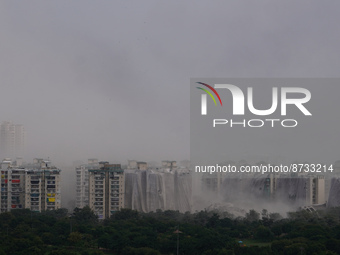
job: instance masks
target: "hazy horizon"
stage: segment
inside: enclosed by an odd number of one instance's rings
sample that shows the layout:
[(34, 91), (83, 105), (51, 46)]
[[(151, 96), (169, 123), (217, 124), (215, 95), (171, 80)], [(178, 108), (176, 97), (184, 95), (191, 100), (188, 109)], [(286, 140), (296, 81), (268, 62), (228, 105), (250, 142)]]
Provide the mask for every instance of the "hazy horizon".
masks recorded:
[(1, 112), (0, 121), (11, 120), (15, 123), (24, 125), (27, 135), (27, 142), (25, 160), (29, 162), (35, 157), (50, 158), (54, 165), (62, 167), (69, 166), (63, 172), (73, 177), (72, 162), (92, 158), (124, 163), (128, 158), (145, 161), (178, 160), (190, 159), (190, 130), (189, 126), (190, 112), (190, 77), (283, 77), (338, 77), (340, 53), (337, 49), (340, 41), (339, 24), (339, 2), (299, 1), (246, 1), (229, 2), (221, 1), (187, 1), (183, 2), (135, 1), (76, 1), (33, 1), (0, 1), (0, 40)]

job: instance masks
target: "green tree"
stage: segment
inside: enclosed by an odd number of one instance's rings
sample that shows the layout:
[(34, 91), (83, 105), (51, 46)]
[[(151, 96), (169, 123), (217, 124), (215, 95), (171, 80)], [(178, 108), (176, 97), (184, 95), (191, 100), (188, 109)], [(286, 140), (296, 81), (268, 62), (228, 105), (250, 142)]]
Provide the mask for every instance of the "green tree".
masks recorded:
[(98, 218), (96, 214), (93, 212), (89, 206), (86, 206), (81, 209), (79, 208), (75, 208), (73, 213), (72, 218), (73, 219), (77, 222), (75, 223), (84, 224), (95, 224), (98, 222)]
[(121, 209), (121, 210), (114, 213), (111, 217), (112, 219), (119, 220), (124, 220), (137, 219), (139, 218), (139, 214), (136, 210), (126, 209)]
[(256, 230), (255, 235), (255, 239), (256, 239), (267, 242), (272, 241), (274, 237), (274, 235), (270, 230), (268, 227), (263, 226), (259, 226)]
[(260, 217), (260, 214), (254, 210), (252, 209), (248, 211), (250, 212), (248, 213), (246, 213), (246, 220), (251, 221), (258, 221)]
[(78, 232), (73, 232), (69, 234), (68, 240), (70, 243), (70, 244), (75, 246), (80, 245), (80, 244), (82, 240), (82, 234)]

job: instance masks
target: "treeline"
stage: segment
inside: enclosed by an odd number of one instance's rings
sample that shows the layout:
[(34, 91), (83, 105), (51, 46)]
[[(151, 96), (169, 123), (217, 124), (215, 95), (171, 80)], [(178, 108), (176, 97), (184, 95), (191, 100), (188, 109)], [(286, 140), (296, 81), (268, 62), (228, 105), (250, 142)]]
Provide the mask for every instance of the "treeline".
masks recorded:
[(265, 209), (261, 212), (250, 210), (244, 218), (234, 218), (230, 215), (204, 211), (193, 213), (180, 213), (176, 211), (159, 211), (148, 213), (140, 213), (132, 210), (124, 209), (115, 214), (109, 219), (100, 222), (88, 206), (82, 209), (76, 208), (72, 214), (68, 213), (66, 209), (39, 213), (28, 210), (14, 210), (10, 212), (0, 214), (0, 254), (44, 254), (48, 255), (69, 254), (79, 255), (120, 254), (132, 255), (137, 254), (144, 255), (176, 254), (178, 246), (179, 254), (198, 255), (221, 255), (228, 254), (232, 255), (263, 254), (287, 255), (296, 254), (326, 255), (340, 254), (340, 207), (317, 212), (298, 211), (288, 214), (288, 218), (283, 219), (279, 214), (269, 214)]

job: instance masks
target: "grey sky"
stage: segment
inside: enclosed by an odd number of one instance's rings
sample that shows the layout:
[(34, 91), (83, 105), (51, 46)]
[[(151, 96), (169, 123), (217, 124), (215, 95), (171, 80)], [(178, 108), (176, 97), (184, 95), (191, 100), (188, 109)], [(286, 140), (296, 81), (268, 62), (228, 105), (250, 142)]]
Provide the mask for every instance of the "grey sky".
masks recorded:
[(333, 1), (127, 1), (8, 1), (0, 1), (0, 34), (1, 120), (12, 120), (16, 123), (24, 124), (28, 134), (27, 158), (49, 156), (56, 162), (77, 160), (92, 157), (110, 160), (124, 160), (134, 158), (142, 160), (181, 159), (189, 158), (189, 82), (191, 77), (337, 77), (340, 64), (339, 1)]

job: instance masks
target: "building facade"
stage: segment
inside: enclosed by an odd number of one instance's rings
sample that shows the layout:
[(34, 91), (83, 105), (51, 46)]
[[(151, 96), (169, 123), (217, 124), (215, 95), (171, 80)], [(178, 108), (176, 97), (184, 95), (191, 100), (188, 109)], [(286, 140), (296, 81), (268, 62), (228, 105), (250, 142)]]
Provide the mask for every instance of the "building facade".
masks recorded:
[(3, 161), (1, 165), (1, 211), (2, 212), (10, 211), (12, 209), (19, 209), (26, 208), (35, 211), (55, 210), (61, 208), (60, 183), (60, 174), (61, 170), (51, 166), (49, 161), (39, 159), (35, 159), (33, 163), (26, 166), (21, 166), (13, 164), (8, 160)]
[(325, 185), (325, 180), (324, 176), (320, 175), (316, 175), (318, 176), (309, 176), (306, 183), (306, 205), (326, 204)]
[(26, 177), (25, 187), (26, 193), (25, 208), (29, 208), (30, 210), (35, 211), (55, 210), (61, 208), (60, 183), (60, 169), (35, 169), (33, 170), (26, 170)]
[(147, 170), (148, 168), (148, 164), (145, 162), (143, 162), (139, 161), (141, 162), (134, 160), (128, 160), (128, 164), (127, 169), (132, 170)]
[(99, 219), (103, 219), (108, 218), (115, 212), (119, 210), (124, 207), (124, 192), (125, 188), (124, 179), (124, 172), (120, 164), (110, 164), (107, 162), (99, 162), (99, 169), (89, 169), (89, 205), (91, 209), (95, 212)]
[(24, 155), (25, 143), (25, 131), (23, 125), (18, 124), (14, 124), (10, 121), (6, 121), (1, 123), (0, 128), (0, 156), (5, 157), (15, 158), (18, 157), (23, 157)]
[(162, 168), (165, 169), (169, 169), (170, 173), (173, 169), (174, 171), (177, 167), (177, 163), (178, 162), (174, 161), (163, 160), (162, 163)]
[(25, 200), (26, 198), (24, 190), (25, 190), (25, 169), (21, 169), (12, 166), (12, 162), (9, 160), (4, 160), (1, 165), (1, 203), (1, 212), (6, 212), (12, 209), (18, 209), (25, 208)]
[(98, 159), (88, 159), (88, 164), (82, 165), (76, 167), (76, 207), (81, 208), (85, 206), (89, 205), (89, 174), (88, 170), (91, 169), (98, 169), (99, 167)]

